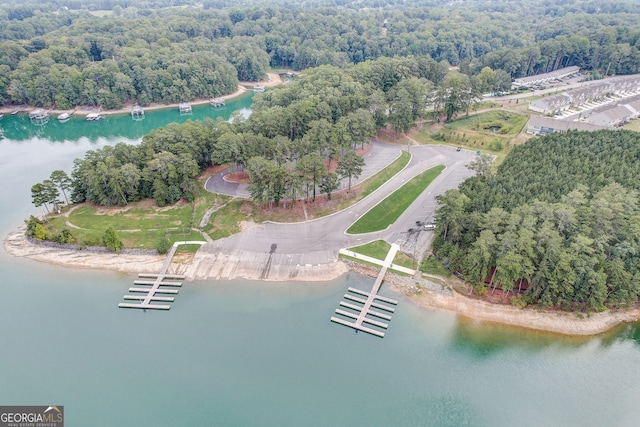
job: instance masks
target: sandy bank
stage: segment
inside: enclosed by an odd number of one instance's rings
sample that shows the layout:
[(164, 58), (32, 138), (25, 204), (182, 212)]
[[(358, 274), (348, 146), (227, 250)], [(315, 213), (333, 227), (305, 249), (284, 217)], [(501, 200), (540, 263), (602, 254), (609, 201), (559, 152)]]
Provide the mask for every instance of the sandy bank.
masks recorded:
[(636, 308), (628, 311), (623, 311), (595, 313), (580, 318), (575, 314), (529, 308), (521, 309), (511, 306), (499, 305), (468, 298), (456, 292), (451, 297), (425, 290), (418, 292), (408, 292), (406, 288), (395, 287), (398, 291), (408, 296), (422, 307), (429, 309), (435, 309), (451, 311), (463, 316), (474, 319), (551, 332), (567, 335), (577, 335), (582, 336), (595, 335), (605, 332), (622, 323), (633, 322), (640, 320), (640, 309)]
[[(566, 335), (585, 336), (596, 335), (607, 331), (622, 323), (635, 322), (640, 320), (640, 308), (636, 308), (626, 311), (610, 311), (585, 315), (582, 319), (574, 313), (570, 313), (532, 308), (520, 309), (513, 306), (495, 304), (467, 297), (455, 291), (437, 292), (428, 290), (427, 280), (404, 277), (388, 274), (385, 281), (394, 290), (406, 296), (423, 308), (431, 310), (446, 310), (468, 318)], [(374, 276), (378, 270), (369, 267), (354, 267), (360, 273)], [(415, 284), (422, 282), (419, 289)]]

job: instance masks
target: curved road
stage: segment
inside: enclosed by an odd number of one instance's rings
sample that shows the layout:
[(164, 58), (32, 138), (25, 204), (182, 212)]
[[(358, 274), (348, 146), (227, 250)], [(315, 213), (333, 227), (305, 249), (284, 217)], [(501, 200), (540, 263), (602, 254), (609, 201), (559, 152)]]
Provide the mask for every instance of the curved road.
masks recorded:
[[(389, 242), (399, 241), (405, 244), (404, 250), (410, 249), (419, 236), (431, 235), (431, 232), (423, 231), (417, 232), (416, 221), (432, 220), (437, 203), (434, 197), (449, 189), (455, 188), (466, 178), (473, 174), (464, 166), (475, 158), (475, 152), (467, 150), (456, 151), (454, 147), (440, 146), (412, 146), (408, 149), (413, 157), (407, 167), (365, 199), (345, 210), (326, 217), (299, 223), (287, 224), (267, 223), (258, 225), (228, 238), (219, 240), (214, 243), (216, 249), (237, 250), (258, 253), (296, 254), (305, 257), (303, 262), (311, 264), (322, 264), (336, 261), (339, 249), (368, 242), (377, 239), (383, 239)], [(358, 235), (348, 235), (345, 231), (354, 221), (410, 179), (423, 171), (442, 163), (446, 168), (404, 213), (397, 221), (384, 231)], [(367, 166), (361, 180), (381, 169), (395, 159), (406, 146), (379, 143), (375, 143), (367, 158)], [(245, 185), (226, 182), (220, 173), (206, 183), (206, 190), (243, 197), (246, 193)], [(409, 233), (409, 229), (414, 229), (414, 233)]]

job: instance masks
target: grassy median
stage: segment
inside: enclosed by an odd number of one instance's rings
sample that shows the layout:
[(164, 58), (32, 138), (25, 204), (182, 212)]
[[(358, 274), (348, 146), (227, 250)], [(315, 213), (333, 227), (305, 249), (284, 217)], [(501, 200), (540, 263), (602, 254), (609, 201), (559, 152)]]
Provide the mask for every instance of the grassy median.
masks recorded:
[[(350, 248), (348, 249), (359, 254), (367, 256), (384, 261), (391, 247), (389, 243), (383, 240), (377, 240), (366, 244)], [(393, 261), (394, 264), (412, 269), (416, 268), (415, 262), (411, 257), (400, 251), (398, 251)], [(341, 257), (355, 261), (360, 263), (378, 268), (380, 267), (380, 265), (368, 262), (345, 255), (341, 255)]]
[(351, 234), (360, 234), (384, 230), (390, 225), (396, 221), (407, 208), (431, 183), (445, 168), (442, 164), (421, 173), (412, 179), (390, 195), (360, 218), (346, 231)]

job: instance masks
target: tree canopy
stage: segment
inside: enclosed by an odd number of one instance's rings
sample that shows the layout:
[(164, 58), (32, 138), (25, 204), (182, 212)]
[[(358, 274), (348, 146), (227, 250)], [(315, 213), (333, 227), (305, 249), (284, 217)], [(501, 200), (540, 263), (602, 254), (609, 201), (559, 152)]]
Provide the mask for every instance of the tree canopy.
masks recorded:
[(600, 310), (609, 305), (624, 305), (636, 301), (640, 295), (640, 222), (639, 185), (640, 134), (628, 131), (600, 131), (596, 132), (571, 132), (536, 138), (513, 149), (494, 177), (487, 173), (468, 179), (456, 190), (449, 191), (439, 198), (440, 206), (437, 212), (437, 234), (433, 246), (435, 253), (477, 287), (501, 288), (506, 291), (521, 290), (524, 282), (526, 290), (524, 294), (529, 302), (562, 307), (566, 309)]
[(391, 0), (374, 0), (333, 2), (318, 0), (295, 5), (285, 0), (244, 2), (242, 8), (226, 0), (211, 0), (200, 3), (193, 0), (49, 0), (44, 2), (8, 0), (0, 4), (0, 102), (67, 108), (81, 104), (115, 108), (127, 102), (175, 102), (216, 96), (234, 91), (239, 80), (260, 80), (270, 67), (300, 70), (327, 65), (342, 67), (387, 57), (429, 58), (415, 67), (389, 68), (390, 63), (378, 62), (372, 86), (385, 92), (408, 73), (439, 85), (449, 65), (458, 66), (462, 75), (479, 78), (466, 83), (479, 91), (499, 91), (509, 84), (509, 79), (576, 65), (600, 75), (637, 73), (640, 62), (639, 12), (633, 0), (570, 0), (551, 4), (545, 0), (453, 2), (441, 0), (421, 0), (408, 3)]

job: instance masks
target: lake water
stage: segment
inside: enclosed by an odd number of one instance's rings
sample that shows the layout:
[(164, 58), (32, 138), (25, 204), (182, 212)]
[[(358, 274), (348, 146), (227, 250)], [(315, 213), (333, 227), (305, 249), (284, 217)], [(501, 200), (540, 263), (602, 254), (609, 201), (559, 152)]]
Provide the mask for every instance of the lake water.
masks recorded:
[[(467, 321), (449, 313), (423, 311), (402, 297), (384, 340), (331, 323), (329, 319), (348, 286), (370, 287), (373, 279), (351, 274), (329, 283), (187, 282), (168, 312), (125, 310), (116, 308), (135, 277), (99, 271), (67, 269), (12, 257), (0, 250), (0, 405), (65, 405), (66, 426), (601, 426), (640, 426), (640, 329), (632, 324), (595, 338), (571, 338)], [(30, 214), (41, 213), (30, 204), (30, 187), (60, 168), (70, 172), (73, 159), (88, 150), (122, 141), (136, 142), (142, 134), (129, 130), (157, 119), (157, 126), (181, 118), (177, 111), (149, 112), (144, 122), (134, 122), (127, 116), (90, 124), (78, 119), (61, 125), (54, 120), (35, 131), (25, 118), (5, 117), (0, 123), (9, 139), (0, 141), (0, 232), (4, 236)], [(383, 287), (382, 294), (399, 298)]]

